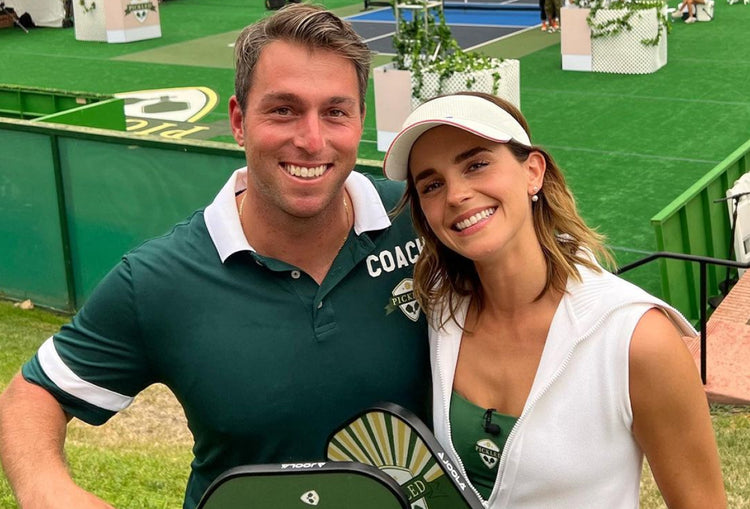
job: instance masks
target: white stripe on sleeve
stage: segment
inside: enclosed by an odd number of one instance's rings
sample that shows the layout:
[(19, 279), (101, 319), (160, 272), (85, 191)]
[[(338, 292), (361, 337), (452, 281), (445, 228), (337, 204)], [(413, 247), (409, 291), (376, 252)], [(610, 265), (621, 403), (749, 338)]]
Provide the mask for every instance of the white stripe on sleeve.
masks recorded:
[(97, 407), (116, 412), (126, 408), (132, 403), (133, 398), (115, 392), (95, 385), (80, 378), (64, 363), (55, 348), (52, 337), (49, 337), (38, 350), (38, 358), (42, 368), (47, 376), (62, 390)]

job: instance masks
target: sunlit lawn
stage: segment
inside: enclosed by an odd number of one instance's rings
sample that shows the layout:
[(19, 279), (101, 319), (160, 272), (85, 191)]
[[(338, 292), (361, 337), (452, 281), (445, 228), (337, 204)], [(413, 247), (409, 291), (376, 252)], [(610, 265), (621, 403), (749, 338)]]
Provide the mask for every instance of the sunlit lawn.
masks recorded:
[[(164, 388), (156, 387), (137, 399), (133, 407), (104, 426), (97, 428), (75, 423), (70, 428), (66, 450), (71, 470), (78, 483), (111, 503), (119, 509), (160, 509), (181, 507), (191, 459), (190, 438), (178, 405)], [(720, 452), (730, 509), (750, 508), (750, 408), (716, 406), (711, 409)], [(11, 302), (0, 301), (0, 388), (4, 387), (26, 359), (32, 355), (38, 345), (66, 321), (67, 317), (39, 310), (25, 311), (15, 308)], [(646, 465), (642, 485), (641, 508), (652, 509), (665, 507)], [(17, 507), (4, 476), (0, 475), (0, 509)]]

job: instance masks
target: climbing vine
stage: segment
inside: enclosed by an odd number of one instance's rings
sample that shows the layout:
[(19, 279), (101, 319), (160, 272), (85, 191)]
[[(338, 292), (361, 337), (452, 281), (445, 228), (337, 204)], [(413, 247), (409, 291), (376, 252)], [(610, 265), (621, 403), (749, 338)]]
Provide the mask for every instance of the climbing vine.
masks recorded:
[[(670, 18), (666, 15), (666, 4), (664, 0), (651, 0), (635, 1), (617, 0), (613, 1), (603, 0), (594, 0), (590, 2), (580, 2), (581, 7), (589, 7), (590, 11), (586, 21), (591, 29), (591, 37), (593, 38), (613, 36), (633, 29), (631, 22), (633, 16), (649, 9), (655, 9), (657, 17), (658, 28), (655, 37), (648, 39), (641, 39), (641, 43), (647, 46), (657, 46), (663, 35), (670, 33), (672, 27)], [(596, 14), (603, 9), (624, 11), (622, 15), (602, 22), (595, 22)]]
[[(493, 81), (492, 94), (498, 93), (501, 76), (496, 70), (502, 60), (477, 53), (463, 50), (453, 37), (441, 9), (427, 9), (426, 16), (413, 15), (411, 20), (399, 16), (397, 31), (392, 40), (396, 51), (394, 62), (397, 69), (411, 70), (413, 78), (412, 96), (424, 101), (429, 97), (423, 97), (424, 77), (426, 73), (436, 73), (438, 77), (438, 94), (442, 93), (446, 81), (457, 73), (466, 73), (468, 77), (465, 84), (466, 89), (471, 89), (477, 79), (470, 74), (474, 71), (495, 70), (492, 74)], [(418, 0), (409, 3), (426, 7), (426, 1)]]

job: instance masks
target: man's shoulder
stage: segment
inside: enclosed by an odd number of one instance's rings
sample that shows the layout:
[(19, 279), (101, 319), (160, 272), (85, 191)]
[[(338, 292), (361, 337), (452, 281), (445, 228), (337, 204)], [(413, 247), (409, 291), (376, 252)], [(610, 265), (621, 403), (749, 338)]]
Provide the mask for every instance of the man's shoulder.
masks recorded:
[(146, 240), (128, 252), (124, 257), (131, 258), (147, 258), (156, 255), (160, 255), (165, 252), (182, 251), (189, 245), (192, 249), (201, 245), (200, 239), (207, 239), (210, 243), (210, 237), (207, 230), (204, 218), (204, 209), (199, 209), (194, 212), (184, 220), (179, 222), (174, 225), (164, 234)]

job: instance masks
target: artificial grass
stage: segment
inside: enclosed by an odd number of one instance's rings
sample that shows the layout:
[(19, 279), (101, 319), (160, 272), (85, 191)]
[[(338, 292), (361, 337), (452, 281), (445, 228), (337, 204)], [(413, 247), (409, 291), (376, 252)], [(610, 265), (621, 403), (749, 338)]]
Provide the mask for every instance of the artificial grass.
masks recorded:
[[(169, 439), (130, 442), (125, 438), (117, 445), (102, 445), (94, 443), (98, 433), (104, 433), (104, 429), (87, 429), (82, 432), (72, 433), (66, 445), (66, 452), (73, 475), (81, 486), (103, 497), (120, 509), (168, 509), (181, 507), (192, 454), (188, 445), (172, 444)], [(747, 458), (750, 453), (750, 408), (720, 406), (712, 408), (712, 420), (718, 443), (730, 508), (750, 508), (750, 478), (748, 474)], [(12, 303), (0, 300), (0, 390), (2, 390), (23, 362), (31, 356), (42, 341), (61, 326), (69, 318), (40, 310), (26, 311), (13, 307)], [(648, 468), (644, 467), (645, 474), (641, 486), (641, 508), (646, 509), (659, 509), (665, 507)], [(17, 507), (4, 475), (0, 472), (0, 508)], [(164, 422), (164, 428), (168, 431), (171, 422)]]
[[(726, 44), (722, 33), (732, 42), (750, 19), (750, 11), (716, 3), (716, 21), (692, 25), (676, 22), (668, 39), (669, 61), (665, 67), (650, 75), (620, 75), (561, 71), (559, 46), (549, 47), (521, 58), (521, 106), (531, 125), (533, 139), (550, 150), (564, 170), (585, 219), (606, 234), (620, 264), (642, 257), (642, 253), (656, 250), (655, 238), (648, 220), (750, 137), (750, 101), (741, 91), (750, 66), (750, 53), (741, 45)], [(653, 293), (660, 294), (656, 264), (625, 276)], [(724, 25), (729, 9), (733, 9), (731, 22)]]
[[(479, 50), (493, 56), (520, 58), (521, 64), (521, 106), (531, 126), (533, 141), (549, 149), (565, 172), (585, 220), (607, 235), (620, 264), (629, 262), (657, 248), (649, 219), (750, 136), (750, 103), (746, 91), (746, 77), (750, 69), (750, 50), (746, 43), (750, 9), (717, 1), (714, 22), (689, 25), (676, 21), (668, 40), (669, 63), (652, 75), (624, 75), (562, 71), (558, 35), (543, 34), (535, 28)], [(156, 88), (206, 86), (218, 93), (219, 105), (201, 121), (205, 124), (227, 122), (227, 101), (233, 90), (230, 42), (244, 25), (269, 13), (261, 5), (213, 0), (176, 0), (160, 4), (163, 38), (121, 44), (75, 41), (73, 29), (35, 29), (28, 34), (12, 29), (0, 30), (0, 43), (5, 51), (0, 63), (0, 83), (105, 93)], [(374, 96), (371, 86), (367, 96), (368, 114), (359, 154), (364, 159), (383, 159), (375, 144)], [(625, 276), (653, 293), (660, 294), (656, 264)], [(364, 4), (350, 0), (329, 0), (322, 3), (342, 15), (358, 13)], [(221, 135), (213, 140), (233, 143), (231, 136)]]

